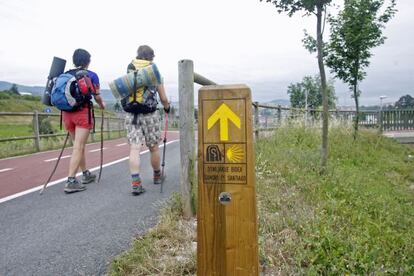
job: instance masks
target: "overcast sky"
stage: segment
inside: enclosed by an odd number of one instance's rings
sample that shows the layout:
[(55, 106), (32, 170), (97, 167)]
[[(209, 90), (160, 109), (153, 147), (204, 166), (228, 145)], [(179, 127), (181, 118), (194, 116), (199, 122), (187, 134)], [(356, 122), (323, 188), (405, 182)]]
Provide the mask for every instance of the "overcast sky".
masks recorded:
[[(293, 82), (298, 82), (306, 75), (318, 74), (316, 56), (308, 53), (302, 46), (303, 30), (307, 29), (311, 34), (315, 32), (316, 18), (299, 15), (290, 18), (284, 14), (278, 14), (273, 5), (257, 0), (150, 0), (92, 1), (72, 0), (68, 2), (59, 2), (51, 0), (0, 0), (0, 80), (27, 85), (44, 85), (54, 55), (68, 60), (67, 69), (72, 65), (71, 57), (75, 48), (84, 48), (92, 54), (90, 69), (99, 74), (102, 87), (108, 88), (108, 82), (124, 74), (128, 64), (135, 55), (137, 47), (142, 44), (149, 44), (155, 51), (155, 60), (164, 78), (170, 100), (178, 100), (177, 82), (178, 78), (178, 61), (182, 59), (193, 59), (196, 72), (220, 84), (246, 83), (252, 90), (253, 100), (262, 102), (277, 99), (288, 99), (287, 86)], [(385, 44), (375, 49), (367, 77), (360, 86), (362, 92), (361, 105), (378, 104), (380, 95), (387, 95), (385, 102), (393, 102), (406, 93), (414, 96), (414, 36), (414, 6), (411, 0), (397, 0), (398, 13), (387, 26), (384, 34), (388, 37)], [(339, 105), (349, 105), (353, 103), (347, 88), (337, 79), (336, 90)]]

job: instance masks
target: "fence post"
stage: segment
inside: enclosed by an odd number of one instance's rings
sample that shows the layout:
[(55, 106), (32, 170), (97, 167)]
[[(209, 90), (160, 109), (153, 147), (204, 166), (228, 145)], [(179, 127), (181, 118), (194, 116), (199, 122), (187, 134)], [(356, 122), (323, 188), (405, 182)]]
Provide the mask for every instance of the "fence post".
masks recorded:
[(194, 115), (194, 71), (193, 62), (190, 60), (180, 60), (178, 63), (178, 82), (179, 98), (180, 128), (180, 151), (181, 173), (180, 182), (182, 202), (183, 204), (183, 214), (184, 218), (190, 218), (193, 216), (192, 195), (192, 189), (195, 185), (195, 160), (196, 156), (195, 151)]
[(35, 111), (33, 115), (33, 126), (35, 138), (34, 142), (36, 150), (36, 151), (40, 151), (40, 137), (39, 128), (40, 130), (39, 121), (39, 116), (38, 111)]
[(282, 106), (278, 105), (277, 116), (279, 125), (280, 127), (282, 122), (281, 113), (281, 107)]
[(256, 101), (255, 103), (254, 101), (254, 122), (255, 128), (254, 126), (255, 132), (255, 140), (257, 141), (259, 138), (259, 109), (258, 104), (260, 104)]
[(378, 117), (379, 123), (379, 132), (382, 133), (383, 131), (383, 113), (382, 108), (381, 108), (378, 115), (379, 119)]

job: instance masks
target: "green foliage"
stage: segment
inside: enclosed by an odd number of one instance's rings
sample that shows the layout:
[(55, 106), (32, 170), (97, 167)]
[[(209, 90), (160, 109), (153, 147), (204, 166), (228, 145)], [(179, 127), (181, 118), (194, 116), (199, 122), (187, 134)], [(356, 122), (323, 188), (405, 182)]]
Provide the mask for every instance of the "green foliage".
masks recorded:
[[(331, 40), (326, 48), (327, 52), (326, 61), (327, 66), (331, 68), (332, 73), (350, 87), (353, 92), (357, 114), (359, 113), (359, 97), (361, 92), (358, 88), (358, 84), (365, 78), (366, 74), (365, 69), (369, 66), (370, 62), (372, 48), (376, 47), (384, 43), (385, 39), (382, 33), (386, 23), (393, 17), (396, 12), (395, 5), (395, 0), (390, 0), (390, 4), (382, 14), (381, 11), (385, 0), (345, 0), (343, 10), (339, 12), (338, 17), (330, 17), (329, 21), (331, 25)], [(354, 123), (354, 138), (357, 137), (359, 115), (356, 115)]]
[(44, 109), (44, 105), (41, 102), (41, 98), (38, 96), (27, 95), (23, 95), (15, 94), (9, 91), (0, 92), (0, 112), (32, 112), (36, 110), (40, 112)]
[(42, 134), (52, 134), (56, 131), (53, 128), (52, 123), (50, 118), (45, 116), (39, 116), (39, 133)]
[(14, 94), (19, 95), (19, 93), (18, 88), (16, 84), (13, 84), (11, 88), (10, 87), (10, 92)]
[[(312, 14), (314, 14), (316, 9), (317, 9), (317, 5), (322, 7), (326, 5), (328, 5), (333, 1), (331, 0), (266, 0), (266, 2), (270, 2), (276, 7), (278, 12), (280, 13), (285, 12), (290, 16), (299, 11), (304, 11), (307, 15)], [(261, 0), (259, 1), (263, 1), (265, 0)]]
[(256, 149), (257, 160), (256, 164), (259, 222), (260, 260), (267, 266), (268, 275), (278, 272), (284, 275), (380, 275), (388, 274), (410, 275), (414, 273), (414, 177), (413, 169), (414, 161), (407, 156), (414, 155), (414, 151), (389, 139), (378, 136), (375, 132), (362, 131), (359, 139), (354, 142), (351, 129), (334, 127), (330, 129), (330, 153), (329, 165), (325, 175), (321, 176), (318, 169), (318, 156), (320, 141), (319, 129), (288, 126), (277, 130), (275, 137), (258, 141)]
[(346, 0), (342, 11), (335, 17), (330, 17), (329, 21), (331, 25), (331, 38), (327, 48), (328, 54), (327, 53), (326, 63), (333, 73), (353, 89), (366, 75), (365, 68), (369, 67), (372, 48), (376, 47), (384, 43), (385, 39), (382, 33), (386, 23), (393, 17), (396, 12), (395, 5), (395, 0), (391, 0), (389, 5), (382, 14), (381, 9), (384, 4), (384, 0)]
[[(288, 88), (287, 93), (290, 97), (291, 106), (297, 108), (306, 108), (306, 101), (307, 103), (307, 107), (311, 109), (319, 109), (322, 105), (322, 93), (320, 77), (318, 76), (305, 76), (301, 82), (289, 84)], [(332, 81), (328, 85), (328, 102), (330, 108), (334, 108), (336, 103), (335, 90)], [(307, 100), (305, 99), (307, 94)]]

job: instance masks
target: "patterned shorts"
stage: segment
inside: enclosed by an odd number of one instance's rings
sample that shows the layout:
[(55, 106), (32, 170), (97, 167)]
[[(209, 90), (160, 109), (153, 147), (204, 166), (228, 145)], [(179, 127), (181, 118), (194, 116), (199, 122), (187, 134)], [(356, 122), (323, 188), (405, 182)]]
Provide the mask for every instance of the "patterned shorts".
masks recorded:
[(127, 136), (129, 144), (144, 144), (149, 147), (156, 145), (161, 139), (161, 129), (160, 116), (159, 111), (154, 111), (156, 112), (145, 114), (138, 114), (137, 120), (137, 124), (133, 125), (132, 123), (134, 115), (130, 113), (127, 113), (125, 119), (125, 126), (127, 130)]

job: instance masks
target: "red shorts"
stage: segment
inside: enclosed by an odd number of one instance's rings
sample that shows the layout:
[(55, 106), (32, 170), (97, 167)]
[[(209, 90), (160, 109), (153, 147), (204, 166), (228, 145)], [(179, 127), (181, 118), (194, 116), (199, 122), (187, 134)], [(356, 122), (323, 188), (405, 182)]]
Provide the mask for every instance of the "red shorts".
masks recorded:
[(82, 108), (81, 110), (74, 112), (67, 112), (63, 111), (62, 113), (64, 125), (66, 130), (71, 133), (75, 131), (76, 127), (91, 129), (93, 128), (93, 124), (94, 122), (92, 117), (91, 115), (90, 122), (89, 124), (88, 108)]

